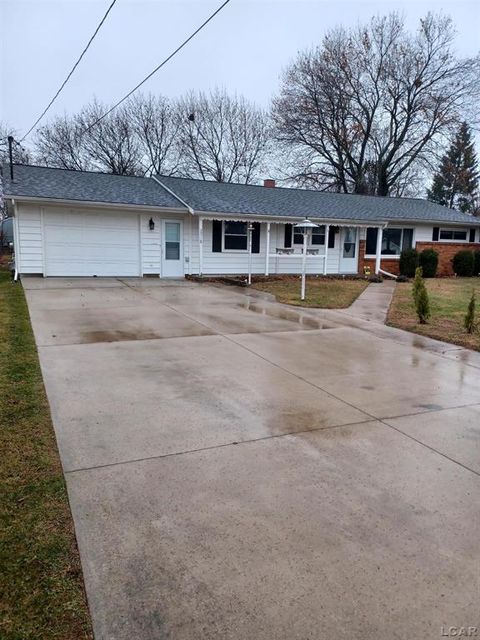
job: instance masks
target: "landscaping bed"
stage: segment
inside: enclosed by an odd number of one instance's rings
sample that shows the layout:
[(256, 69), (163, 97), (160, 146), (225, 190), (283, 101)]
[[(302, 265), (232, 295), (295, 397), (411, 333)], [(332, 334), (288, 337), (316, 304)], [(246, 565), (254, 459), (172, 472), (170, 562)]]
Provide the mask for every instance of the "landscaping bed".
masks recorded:
[(430, 302), (431, 316), (426, 324), (419, 324), (415, 311), (412, 295), (412, 283), (397, 283), (388, 315), (387, 324), (402, 329), (454, 344), (480, 351), (480, 332), (469, 334), (465, 331), (463, 324), (472, 292), (475, 291), (477, 302), (477, 320), (480, 321), (480, 277), (474, 278), (441, 278), (425, 280)]
[(12, 284), (8, 271), (0, 270), (0, 439), (1, 447), (0, 470), (0, 504), (2, 536), (0, 542), (0, 562), (3, 574), (0, 590), (0, 637), (4, 640), (47, 640), (51, 639), (74, 640), (92, 638), (80, 563), (66, 490), (24, 294), (20, 283)]

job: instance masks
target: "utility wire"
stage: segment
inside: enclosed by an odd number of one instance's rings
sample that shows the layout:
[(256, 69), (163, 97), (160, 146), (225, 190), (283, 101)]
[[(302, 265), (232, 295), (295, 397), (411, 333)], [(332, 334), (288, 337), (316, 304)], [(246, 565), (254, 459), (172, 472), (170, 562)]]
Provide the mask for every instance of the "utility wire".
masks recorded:
[(187, 38), (166, 58), (156, 67), (140, 82), (123, 97), (98, 118), (78, 135), (82, 136), (89, 131), (125, 101), (166, 64), (182, 49), (220, 12), (231, 0), (225, 0), (191, 35)]
[(71, 77), (81, 61), (109, 14), (117, 0), (112, 0), (112, 1), (107, 10), (84, 49), (65, 79), (47, 106), (31, 127), (19, 142), (23, 142), (28, 135), (32, 132), (48, 111), (55, 101)]

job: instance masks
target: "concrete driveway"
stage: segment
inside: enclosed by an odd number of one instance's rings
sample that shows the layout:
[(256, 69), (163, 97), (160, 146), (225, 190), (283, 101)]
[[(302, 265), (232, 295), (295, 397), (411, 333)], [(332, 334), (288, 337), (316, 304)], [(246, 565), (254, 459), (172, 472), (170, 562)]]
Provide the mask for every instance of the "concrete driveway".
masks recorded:
[(451, 628), (479, 627), (480, 356), (337, 312), (302, 312), (235, 289), (160, 280), (30, 279), (24, 282), (73, 512), (96, 640), (222, 639), (243, 640), (390, 639), (439, 638)]

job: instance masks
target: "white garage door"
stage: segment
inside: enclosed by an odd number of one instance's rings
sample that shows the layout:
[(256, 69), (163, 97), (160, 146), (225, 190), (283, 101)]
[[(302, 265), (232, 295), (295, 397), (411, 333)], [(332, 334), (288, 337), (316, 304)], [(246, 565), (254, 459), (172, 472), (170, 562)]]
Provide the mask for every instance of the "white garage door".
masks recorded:
[(122, 213), (108, 214), (100, 212), (83, 213), (79, 212), (52, 213), (44, 213), (44, 232), (45, 268), (47, 276), (140, 276), (139, 220), (137, 215)]

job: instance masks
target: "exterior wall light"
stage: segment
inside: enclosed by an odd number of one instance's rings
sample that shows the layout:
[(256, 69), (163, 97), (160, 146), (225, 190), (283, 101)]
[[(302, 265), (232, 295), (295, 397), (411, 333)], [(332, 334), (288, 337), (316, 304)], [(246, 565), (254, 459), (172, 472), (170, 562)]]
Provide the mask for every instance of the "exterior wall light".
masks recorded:
[(155, 227), (155, 223), (153, 219), (154, 218), (150, 218), (148, 225), (149, 223), (149, 228), (152, 232), (153, 231)]

